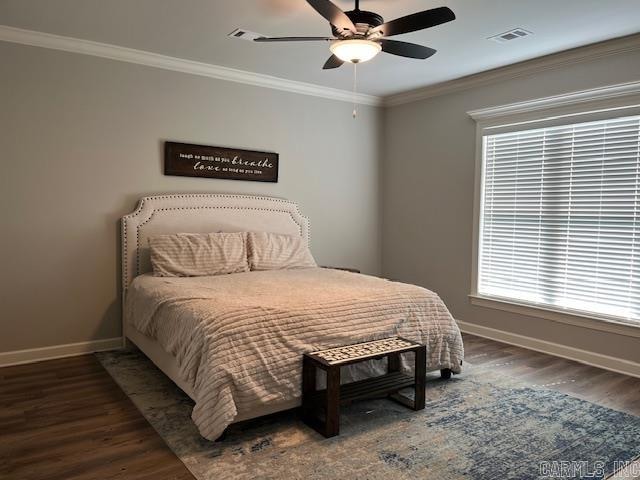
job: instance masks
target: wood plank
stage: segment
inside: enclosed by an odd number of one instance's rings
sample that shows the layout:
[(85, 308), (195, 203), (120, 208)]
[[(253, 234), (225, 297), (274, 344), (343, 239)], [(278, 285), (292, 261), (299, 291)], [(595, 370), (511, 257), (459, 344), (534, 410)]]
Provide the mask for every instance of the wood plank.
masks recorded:
[[(413, 386), (415, 382), (413, 377), (399, 372), (393, 372), (377, 377), (344, 384), (340, 388), (340, 403), (344, 404), (370, 397), (385, 396), (394, 391)], [(327, 390), (323, 389), (316, 392), (310, 396), (310, 402), (322, 402), (326, 397)]]
[(193, 476), (173, 453), (92, 354), (0, 369), (0, 478), (28, 480), (60, 479), (79, 480), (100, 478), (104, 480), (117, 479), (145, 480), (152, 479), (193, 480)]
[[(603, 406), (636, 415), (640, 415), (640, 378), (636, 378), (569, 360), (486, 339), (469, 334), (463, 334), (465, 352), (472, 352), (466, 359), (473, 364), (497, 370), (507, 375), (514, 376), (532, 385), (553, 389)], [(509, 364), (491, 368), (491, 362), (498, 363), (501, 357)], [(509, 352), (509, 357), (500, 354), (500, 352)]]

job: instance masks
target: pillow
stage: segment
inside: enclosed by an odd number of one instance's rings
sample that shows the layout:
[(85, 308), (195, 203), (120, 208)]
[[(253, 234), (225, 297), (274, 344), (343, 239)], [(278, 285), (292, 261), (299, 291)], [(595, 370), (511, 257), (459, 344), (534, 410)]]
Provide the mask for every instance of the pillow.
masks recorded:
[(204, 234), (181, 233), (177, 234), (149, 237), (151, 263), (155, 276), (170, 277), (209, 276), (249, 271), (246, 243), (246, 233), (212, 233)]
[(250, 232), (247, 237), (249, 256), (249, 261), (251, 270), (270, 270), (304, 268), (318, 267), (308, 247), (300, 236), (271, 233), (261, 232)]

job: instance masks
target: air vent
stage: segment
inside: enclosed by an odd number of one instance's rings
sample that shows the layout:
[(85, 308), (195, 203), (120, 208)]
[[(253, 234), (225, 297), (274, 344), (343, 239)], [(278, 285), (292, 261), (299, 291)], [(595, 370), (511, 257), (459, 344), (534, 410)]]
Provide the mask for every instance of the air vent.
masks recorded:
[(521, 28), (517, 28), (491, 37), (487, 38), (498, 43), (504, 43), (515, 40), (532, 35), (532, 32), (526, 30)]
[(244, 40), (253, 41), (257, 38), (265, 37), (263, 35), (238, 28), (228, 34), (228, 37), (241, 39)]

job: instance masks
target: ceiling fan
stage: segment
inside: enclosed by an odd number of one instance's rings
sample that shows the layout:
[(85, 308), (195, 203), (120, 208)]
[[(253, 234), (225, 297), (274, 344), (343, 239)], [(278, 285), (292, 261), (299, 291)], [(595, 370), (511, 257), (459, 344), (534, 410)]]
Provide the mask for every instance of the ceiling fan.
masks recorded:
[(359, 10), (359, 0), (355, 0), (355, 9), (345, 12), (329, 0), (305, 0), (330, 23), (334, 37), (257, 37), (254, 42), (288, 42), (311, 41), (329, 41), (332, 55), (324, 64), (323, 69), (334, 69), (346, 62), (357, 64), (374, 58), (380, 51), (399, 56), (418, 59), (426, 59), (436, 53), (434, 49), (417, 44), (387, 39), (388, 37), (429, 28), (454, 20), (456, 15), (447, 7), (440, 7), (416, 13), (385, 22), (383, 17), (373, 12)]

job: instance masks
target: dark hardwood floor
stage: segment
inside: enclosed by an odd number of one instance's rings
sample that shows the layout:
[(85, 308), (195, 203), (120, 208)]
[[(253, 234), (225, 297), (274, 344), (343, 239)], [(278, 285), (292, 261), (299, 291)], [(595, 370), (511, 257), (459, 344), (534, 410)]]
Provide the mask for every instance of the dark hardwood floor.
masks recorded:
[(194, 479), (192, 475), (172, 452), (94, 357), (88, 355), (0, 369), (0, 479), (22, 480), (41, 479), (63, 480), (88, 479), (104, 480), (117, 479)]
[(516, 377), (531, 385), (541, 386), (558, 391), (614, 409), (640, 416), (640, 378), (633, 377), (586, 365), (576, 362), (470, 335), (464, 333), (465, 360), (472, 364), (480, 365), (493, 371)]
[[(87, 479), (193, 479), (191, 475), (92, 355), (82, 356), (0, 369), (0, 478), (13, 480), (58, 479), (72, 480)], [(515, 376), (531, 384), (543, 386), (635, 415), (640, 415), (640, 379), (619, 374), (469, 335), (464, 335), (467, 361), (508, 375)]]

